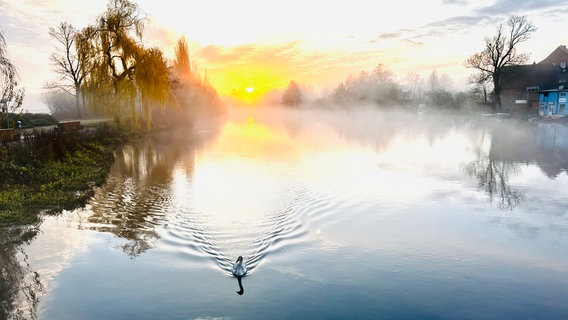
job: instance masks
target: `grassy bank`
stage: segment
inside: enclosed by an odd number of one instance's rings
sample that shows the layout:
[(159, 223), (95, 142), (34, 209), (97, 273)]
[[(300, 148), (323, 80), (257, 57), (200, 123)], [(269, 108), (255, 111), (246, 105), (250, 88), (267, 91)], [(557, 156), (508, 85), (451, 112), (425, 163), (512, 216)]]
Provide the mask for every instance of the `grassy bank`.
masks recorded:
[(106, 127), (99, 129), (97, 134), (89, 135), (74, 133), (65, 133), (50, 131), (45, 132), (37, 131), (24, 137), (21, 141), (0, 146), (0, 227), (18, 224), (27, 224), (37, 222), (39, 214), (43, 212), (52, 213), (59, 212), (64, 209), (72, 209), (85, 205), (86, 201), (92, 196), (94, 187), (103, 184), (114, 159), (112, 153), (113, 149), (122, 141), (122, 137)]

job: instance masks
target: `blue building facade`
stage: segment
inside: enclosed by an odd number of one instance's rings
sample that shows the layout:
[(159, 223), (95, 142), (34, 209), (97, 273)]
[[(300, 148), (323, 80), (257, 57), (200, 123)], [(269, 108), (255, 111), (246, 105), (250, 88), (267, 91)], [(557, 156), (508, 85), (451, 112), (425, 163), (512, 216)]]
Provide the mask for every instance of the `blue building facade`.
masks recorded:
[(562, 115), (568, 115), (568, 110), (566, 107), (567, 103), (568, 89), (561, 88), (563, 89), (548, 90), (544, 90), (539, 92), (539, 115), (543, 116)]

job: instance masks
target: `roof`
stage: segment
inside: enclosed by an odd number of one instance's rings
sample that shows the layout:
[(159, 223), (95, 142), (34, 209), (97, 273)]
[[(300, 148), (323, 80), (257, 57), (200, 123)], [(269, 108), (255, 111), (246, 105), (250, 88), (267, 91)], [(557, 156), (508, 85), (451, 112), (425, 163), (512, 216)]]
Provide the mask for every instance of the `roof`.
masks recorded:
[(542, 88), (550, 88), (555, 86), (558, 82), (561, 71), (559, 67), (551, 64), (533, 64), (531, 65), (522, 65), (505, 67), (501, 74), (501, 79), (502, 89), (515, 88), (526, 89), (526, 87), (535, 86)]
[(559, 85), (568, 85), (568, 69), (564, 63), (568, 62), (568, 50), (565, 45), (560, 45), (542, 61), (537, 64), (522, 65), (505, 67), (502, 71), (500, 80), (503, 90), (511, 89), (516, 90), (524, 90), (528, 87), (537, 87), (541, 90), (559, 89)]
[(564, 63), (568, 62), (568, 50), (565, 45), (561, 45), (555, 49), (549, 56), (540, 62), (538, 63), (541, 64), (545, 64), (560, 65), (561, 62), (565, 62)]

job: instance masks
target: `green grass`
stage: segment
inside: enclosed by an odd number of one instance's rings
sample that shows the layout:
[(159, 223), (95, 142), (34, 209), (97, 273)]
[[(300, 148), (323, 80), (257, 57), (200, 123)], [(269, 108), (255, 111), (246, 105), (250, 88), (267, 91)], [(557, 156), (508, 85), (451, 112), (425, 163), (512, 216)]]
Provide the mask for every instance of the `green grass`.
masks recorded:
[(112, 153), (117, 141), (106, 134), (90, 137), (80, 137), (76, 135), (68, 135), (49, 132), (38, 134), (32, 138), (28, 138), (16, 145), (0, 147), (0, 226), (36, 223), (41, 212), (54, 213), (65, 209), (69, 210), (83, 206), (93, 194), (95, 187), (103, 184), (114, 160)]

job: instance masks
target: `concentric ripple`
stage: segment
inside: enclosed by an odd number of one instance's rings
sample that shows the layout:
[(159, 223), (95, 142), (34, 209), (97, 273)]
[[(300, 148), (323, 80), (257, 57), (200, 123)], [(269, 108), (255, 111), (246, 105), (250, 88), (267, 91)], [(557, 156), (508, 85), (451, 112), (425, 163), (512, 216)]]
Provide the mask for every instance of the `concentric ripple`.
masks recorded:
[(161, 236), (160, 245), (170, 251), (181, 253), (189, 257), (198, 257), (212, 260), (224, 273), (230, 275), (233, 263), (239, 255), (244, 256), (249, 274), (254, 273), (255, 269), (262, 265), (267, 257), (280, 251), (305, 244), (310, 241), (309, 233), (313, 231), (314, 225), (318, 225), (323, 221), (333, 221), (332, 216), (352, 205), (339, 195), (332, 196), (316, 192), (304, 186), (300, 186), (295, 190), (289, 191), (286, 198), (281, 201), (279, 208), (265, 215), (265, 219), (247, 230), (238, 230), (234, 228), (225, 229), (209, 222), (207, 213), (199, 212), (187, 206), (171, 206), (167, 226)]
[(265, 220), (258, 223), (248, 230), (223, 230), (219, 226), (208, 224), (207, 214), (196, 211), (186, 207), (171, 208), (175, 213), (170, 213), (170, 220), (167, 229), (162, 236), (161, 244), (175, 250), (189, 255), (208, 258), (214, 261), (218, 267), (227, 274), (231, 273), (233, 261), (240, 255), (244, 256), (249, 274), (253, 272), (267, 255), (281, 247), (297, 241), (307, 232), (305, 227), (299, 219), (297, 207), (298, 203), (292, 200), (301, 198), (297, 197), (289, 201), (285, 201), (277, 211), (267, 215)]

